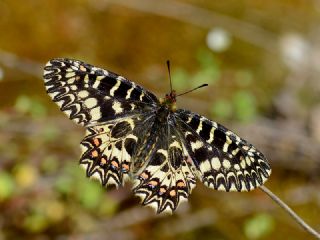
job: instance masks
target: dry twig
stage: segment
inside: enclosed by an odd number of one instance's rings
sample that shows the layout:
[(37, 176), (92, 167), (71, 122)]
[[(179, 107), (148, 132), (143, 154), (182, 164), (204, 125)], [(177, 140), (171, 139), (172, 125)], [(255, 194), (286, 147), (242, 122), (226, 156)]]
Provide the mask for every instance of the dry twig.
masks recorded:
[(270, 190), (267, 187), (263, 186), (258, 187), (265, 193), (273, 200), (290, 215), (297, 223), (309, 233), (313, 235), (315, 238), (320, 239), (320, 234), (315, 230), (311, 227), (301, 218), (286, 204)]

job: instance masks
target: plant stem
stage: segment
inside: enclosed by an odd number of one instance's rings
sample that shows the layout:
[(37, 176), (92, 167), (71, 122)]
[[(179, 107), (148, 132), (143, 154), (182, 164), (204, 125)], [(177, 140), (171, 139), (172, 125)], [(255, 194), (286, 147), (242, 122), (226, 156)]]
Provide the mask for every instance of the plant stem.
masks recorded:
[(311, 227), (301, 218), (285, 203), (270, 190), (267, 187), (263, 186), (258, 187), (265, 193), (273, 200), (282, 208), (292, 216), (292, 218), (308, 232), (314, 236), (315, 238), (320, 239), (320, 234), (315, 230)]

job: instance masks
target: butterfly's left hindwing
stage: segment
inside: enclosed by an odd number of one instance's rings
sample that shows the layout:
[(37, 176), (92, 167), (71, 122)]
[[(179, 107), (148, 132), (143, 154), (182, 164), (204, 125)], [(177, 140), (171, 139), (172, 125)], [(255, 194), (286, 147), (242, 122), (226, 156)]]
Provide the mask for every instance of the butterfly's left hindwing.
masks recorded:
[(151, 134), (149, 139), (153, 139), (151, 144), (155, 147), (150, 149), (150, 153), (148, 158), (144, 165), (140, 167), (137, 178), (134, 182), (134, 187), (133, 192), (142, 199), (142, 205), (148, 205), (155, 209), (157, 213), (164, 212), (171, 212), (175, 210), (181, 202), (186, 201), (194, 188), (196, 183), (196, 178), (193, 172), (195, 171), (192, 160), (188, 156), (188, 152), (184, 147), (178, 134), (170, 125), (167, 124), (163, 126), (158, 127), (156, 135)]

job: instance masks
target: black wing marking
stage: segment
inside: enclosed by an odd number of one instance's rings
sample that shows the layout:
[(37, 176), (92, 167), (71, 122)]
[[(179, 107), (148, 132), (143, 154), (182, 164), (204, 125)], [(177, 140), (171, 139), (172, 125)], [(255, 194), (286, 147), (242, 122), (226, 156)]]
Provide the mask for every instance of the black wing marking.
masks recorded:
[[(150, 206), (158, 212), (171, 212), (175, 210), (181, 202), (186, 201), (195, 185), (196, 179), (193, 173), (194, 172), (192, 159), (188, 158), (188, 153), (181, 142), (179, 136), (170, 125), (167, 124), (160, 127), (154, 126), (148, 139), (153, 147), (150, 148), (148, 156), (146, 160), (136, 173), (137, 177), (134, 183), (133, 193), (141, 198), (143, 206), (144, 205)], [(156, 132), (156, 136), (152, 134), (152, 131)]]
[(179, 123), (179, 127), (185, 140), (185, 144), (190, 156), (193, 160), (198, 172), (197, 176), (206, 186), (222, 191), (249, 191), (254, 189), (263, 184), (271, 174), (271, 169), (267, 160), (257, 149), (221, 125), (189, 111), (178, 109), (175, 115)]
[(80, 61), (68, 59), (53, 59), (47, 63), (44, 69), (44, 75), (45, 85), (48, 93), (51, 97), (59, 106), (61, 110), (77, 123), (86, 126), (108, 121), (116, 118), (138, 113), (147, 109), (158, 103), (157, 98), (150, 92), (123, 77), (111, 72), (93, 66)]
[(109, 122), (87, 128), (87, 134), (81, 143), (82, 151), (82, 155), (80, 161), (80, 165), (84, 167), (88, 177), (97, 179), (104, 185), (111, 185), (122, 186), (130, 177), (132, 170), (132, 160), (137, 144), (139, 136), (141, 135), (146, 127), (149, 123), (150, 116), (148, 113), (124, 118), (119, 118)]

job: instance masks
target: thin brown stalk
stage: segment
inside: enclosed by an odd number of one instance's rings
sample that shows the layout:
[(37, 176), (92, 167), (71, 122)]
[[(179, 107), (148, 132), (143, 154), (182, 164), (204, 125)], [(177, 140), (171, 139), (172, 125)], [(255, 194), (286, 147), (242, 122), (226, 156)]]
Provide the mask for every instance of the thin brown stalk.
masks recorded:
[(309, 233), (313, 235), (315, 238), (320, 239), (320, 234), (315, 230), (311, 227), (300, 217), (285, 203), (270, 190), (267, 187), (263, 186), (258, 187), (265, 193), (273, 200), (290, 215), (299, 225)]

